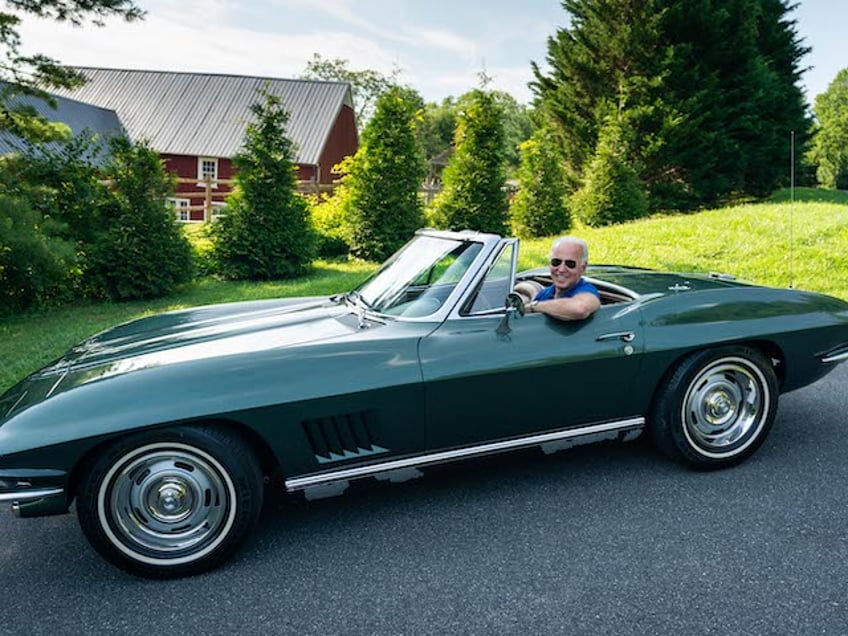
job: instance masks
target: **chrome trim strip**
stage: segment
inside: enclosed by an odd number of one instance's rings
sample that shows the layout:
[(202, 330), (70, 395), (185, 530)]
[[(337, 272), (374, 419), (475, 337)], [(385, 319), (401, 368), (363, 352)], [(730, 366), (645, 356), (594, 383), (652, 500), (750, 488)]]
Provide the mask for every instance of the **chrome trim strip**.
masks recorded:
[(596, 338), (596, 342), (600, 342), (605, 341), (619, 339), (625, 342), (632, 342), (635, 338), (635, 333), (631, 331), (627, 332), (619, 332), (604, 334)]
[(449, 450), (382, 462), (369, 465), (292, 478), (285, 481), (285, 488), (289, 492), (305, 489), (310, 486), (338, 481), (367, 477), (375, 474), (407, 468), (431, 465), (535, 446), (545, 443), (605, 432), (630, 429), (645, 426), (645, 417), (635, 417), (629, 419), (558, 431)]
[(840, 353), (828, 356), (822, 358), (822, 362), (825, 363), (840, 362), (848, 360), (848, 350)]
[(600, 291), (606, 290), (612, 293), (616, 293), (631, 300), (636, 300), (640, 298), (640, 295), (628, 288), (597, 278), (592, 277), (590, 271), (584, 277), (587, 281), (596, 285)]
[(28, 394), (28, 390), (24, 390), (17, 399), (14, 403), (8, 410), (5, 414), (0, 414), (4, 417), (9, 417), (13, 413)]
[(8, 493), (0, 493), (0, 503), (7, 502), (13, 502), (18, 503), (37, 500), (43, 498), (63, 494), (64, 488), (44, 488), (42, 489), (31, 489)]
[(427, 316), (415, 317), (394, 316), (385, 314), (375, 314), (380, 316), (406, 323), (426, 323), (441, 324), (450, 316), (458, 316), (460, 308), (467, 297), (476, 287), (478, 281), (488, 270), (489, 266), (493, 261), (493, 254), (497, 254), (503, 239), (498, 235), (468, 231), (452, 232), (425, 229), (416, 231), (416, 236), (421, 235), (457, 241), (480, 243), (482, 247), (479, 253), (437, 311)]

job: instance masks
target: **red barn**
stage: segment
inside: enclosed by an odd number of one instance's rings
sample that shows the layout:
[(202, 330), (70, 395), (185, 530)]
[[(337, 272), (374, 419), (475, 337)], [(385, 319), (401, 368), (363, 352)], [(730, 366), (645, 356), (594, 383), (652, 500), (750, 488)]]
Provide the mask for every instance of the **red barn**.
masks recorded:
[(358, 140), (351, 90), (348, 83), (179, 72), (128, 70), (76, 67), (89, 81), (79, 88), (54, 90), (56, 94), (114, 111), (132, 141), (146, 140), (165, 162), (166, 169), (177, 176), (179, 181), (174, 203), (180, 219), (186, 221), (208, 220), (210, 210), (223, 206), (234, 172), (231, 159), (242, 147), (246, 123), (253, 117), (249, 106), (263, 100), (259, 92), (263, 90), (280, 98), (282, 106), (290, 115), (286, 132), (295, 145), (299, 179), (311, 183), (316, 191), (322, 186), (329, 186), (337, 176), (331, 169), (344, 158), (357, 152)]

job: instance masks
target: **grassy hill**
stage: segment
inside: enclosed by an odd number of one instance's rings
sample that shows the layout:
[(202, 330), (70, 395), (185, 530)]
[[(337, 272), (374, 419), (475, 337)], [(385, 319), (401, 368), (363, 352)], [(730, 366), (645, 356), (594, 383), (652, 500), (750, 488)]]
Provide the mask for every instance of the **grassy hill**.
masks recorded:
[[(614, 227), (598, 229), (576, 227), (572, 232), (585, 238), (589, 244), (591, 263), (618, 263), (673, 271), (726, 273), (760, 284), (818, 291), (848, 300), (848, 193), (808, 189), (779, 191), (770, 201), (680, 215), (661, 215)], [(352, 288), (377, 266), (371, 263), (319, 261), (310, 277), (282, 283), (228, 283), (207, 278), (192, 284), (177, 296), (150, 302), (82, 304), (0, 320), (0, 393), (31, 371), (56, 358), (76, 342), (109, 326), (151, 313), (195, 305), (273, 297), (332, 294)], [(545, 263), (552, 238), (522, 241), (520, 268), (532, 268)]]
[[(789, 191), (780, 191), (767, 203), (746, 204), (690, 214), (658, 215), (639, 221), (602, 229), (576, 228), (572, 232), (586, 239), (590, 247), (590, 263), (619, 263), (672, 271), (715, 272), (727, 273), (758, 284), (812, 290), (848, 299), (848, 193), (810, 189), (799, 189), (794, 192), (794, 201), (790, 200)], [(522, 250), (522, 264), (530, 256), (536, 263), (545, 261), (549, 241), (531, 241)]]

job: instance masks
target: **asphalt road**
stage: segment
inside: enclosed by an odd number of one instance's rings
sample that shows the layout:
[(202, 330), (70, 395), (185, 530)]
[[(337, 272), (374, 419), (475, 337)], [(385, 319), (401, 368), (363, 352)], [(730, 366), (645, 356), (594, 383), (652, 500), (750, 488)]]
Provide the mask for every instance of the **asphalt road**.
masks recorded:
[(531, 634), (848, 634), (848, 529), (845, 524), (848, 475), (848, 363), (815, 385), (782, 397), (778, 419), (767, 443), (745, 465), (718, 472), (694, 472), (663, 459), (642, 441), (586, 447), (547, 456), (537, 451), (429, 470), (424, 478), (402, 484), (369, 483), (333, 499), (289, 503), (265, 518), (256, 537), (231, 564), (204, 576), (174, 581), (147, 581), (128, 576), (102, 562), (86, 544), (73, 515), (19, 521), (4, 511), (0, 523), (0, 633), (5, 634)]

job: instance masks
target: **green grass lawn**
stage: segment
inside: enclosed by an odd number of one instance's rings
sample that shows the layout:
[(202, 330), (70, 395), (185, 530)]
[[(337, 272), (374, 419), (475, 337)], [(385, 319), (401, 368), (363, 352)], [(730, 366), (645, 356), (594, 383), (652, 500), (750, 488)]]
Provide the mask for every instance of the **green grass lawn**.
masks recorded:
[[(659, 215), (635, 222), (602, 229), (576, 227), (572, 232), (585, 238), (590, 246), (590, 263), (619, 263), (673, 271), (729, 273), (758, 284), (812, 290), (848, 299), (848, 193), (797, 188), (791, 195), (788, 190), (778, 192), (770, 201), (689, 214)], [(146, 302), (120, 303), (82, 303), (53, 310), (34, 312), (0, 321), (0, 391), (55, 358), (82, 339), (112, 325), (152, 313), (205, 304), (275, 297), (331, 294), (350, 289), (375, 269), (375, 264), (352, 261), (338, 262), (318, 261), (310, 276), (292, 281), (272, 283), (234, 283), (205, 278), (190, 285), (174, 297)], [(552, 238), (522, 241), (520, 268), (536, 267), (545, 263)]]

